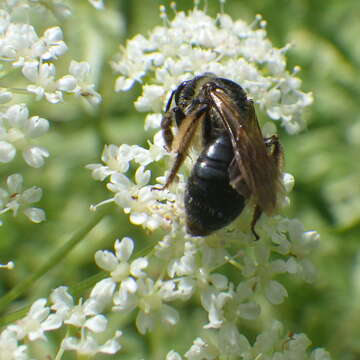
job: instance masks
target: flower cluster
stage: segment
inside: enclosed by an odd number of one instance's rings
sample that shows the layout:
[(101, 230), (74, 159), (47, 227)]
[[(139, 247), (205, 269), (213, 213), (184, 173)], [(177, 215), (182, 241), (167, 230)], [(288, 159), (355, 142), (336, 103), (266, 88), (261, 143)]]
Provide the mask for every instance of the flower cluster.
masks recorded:
[[(184, 255), (167, 260), (168, 267), (162, 273), (155, 276), (151, 269), (159, 260), (160, 253), (132, 259), (135, 245), (132, 239), (126, 237), (121, 240), (116, 240), (114, 253), (107, 250), (96, 252), (95, 257), (96, 264), (110, 275), (106, 278), (100, 281), (93, 287), (88, 298), (75, 303), (73, 298), (65, 287), (59, 287), (52, 292), (47, 306), (47, 299), (39, 299), (33, 303), (26, 316), (2, 330), (0, 334), (0, 354), (7, 354), (6, 359), (29, 359), (28, 350), (32, 343), (47, 340), (47, 332), (54, 331), (66, 326), (69, 331), (62, 342), (57, 354), (67, 351), (75, 351), (79, 355), (93, 356), (98, 353), (115, 354), (122, 348), (118, 340), (124, 332), (116, 330), (113, 336), (104, 342), (99, 344), (99, 336), (108, 329), (109, 311), (127, 313), (136, 312), (136, 327), (141, 335), (153, 330), (161, 323), (165, 326), (175, 326), (181, 318), (173, 302), (186, 301), (198, 293), (202, 307), (207, 314), (208, 322), (203, 325), (203, 335), (195, 339), (184, 356), (189, 360), (225, 358), (232, 357), (253, 360), (263, 357), (267, 359), (290, 359), (330, 360), (328, 353), (321, 349), (309, 350), (310, 342), (304, 334), (294, 334), (286, 333), (282, 324), (275, 320), (270, 328), (259, 334), (253, 344), (239, 331), (238, 324), (243, 319), (254, 320), (260, 316), (261, 307), (257, 300), (259, 294), (264, 293), (273, 304), (281, 303), (286, 292), (280, 283), (270, 279), (276, 274), (295, 271), (292, 261), (268, 260), (265, 246), (259, 244), (247, 254), (242, 254), (243, 280), (236, 285), (224, 275), (216, 271), (217, 267), (229, 261), (229, 252), (221, 247), (215, 248), (209, 247), (204, 240), (188, 239), (182, 246)], [(305, 234), (302, 238), (302, 254), (308, 252), (315, 241), (314, 234)], [(165, 358), (169, 360), (178, 360), (183, 358), (172, 349)], [(178, 247), (174, 252), (182, 253)]]
[[(281, 323), (275, 320), (270, 328), (258, 335), (253, 346), (251, 346), (247, 339), (242, 336), (236, 336), (230, 331), (233, 329), (227, 329), (215, 342), (214, 339), (205, 340), (199, 337), (195, 339), (193, 344), (185, 355), (186, 359), (196, 360), (203, 359), (209, 360), (216, 359), (225, 355), (235, 358), (248, 359), (272, 359), (276, 360), (295, 359), (324, 360), (330, 360), (329, 354), (324, 350), (320, 348), (313, 350), (310, 355), (305, 354), (311, 343), (309, 339), (303, 334), (286, 334)], [(182, 358), (176, 351), (170, 351), (165, 360), (181, 360)], [(226, 346), (228, 351), (224, 352)]]
[[(182, 251), (174, 244), (174, 253), (182, 253), (182, 256), (169, 258), (167, 270), (157, 278), (152, 278), (147, 269), (152, 266), (161, 252), (158, 251), (156, 256), (140, 257), (130, 261), (134, 248), (134, 243), (129, 237), (115, 242), (115, 254), (108, 251), (100, 251), (96, 253), (95, 258), (98, 265), (111, 275), (96, 285), (92, 294), (99, 293), (103, 299), (113, 299), (113, 310), (125, 312), (137, 310), (136, 325), (141, 334), (153, 330), (159, 321), (168, 325), (176, 325), (180, 316), (175, 307), (168, 304), (175, 301), (185, 301), (196, 294), (200, 295), (202, 307), (208, 314), (208, 323), (203, 325), (208, 339), (197, 338), (184, 357), (188, 359), (212, 359), (222, 357), (241, 356), (245, 359), (256, 359), (261, 353), (273, 354), (274, 358), (280, 354), (285, 359), (290, 354), (299, 359), (305, 356), (310, 343), (304, 334), (285, 335), (281, 324), (276, 321), (271, 329), (258, 336), (257, 340), (252, 347), (245, 336), (239, 332), (237, 324), (241, 319), (254, 320), (260, 315), (261, 308), (255, 296), (262, 292), (272, 304), (279, 304), (287, 294), (285, 288), (279, 283), (271, 278), (275, 275), (286, 272), (293, 273), (295, 269), (293, 261), (270, 260), (267, 247), (263, 244), (258, 244), (246, 254), (242, 254), (242, 265), (238, 264), (244, 279), (236, 286), (222, 274), (213, 270), (229, 261), (229, 253), (223, 248), (211, 248), (202, 240), (188, 239), (182, 246)], [(316, 233), (304, 233), (298, 240), (297, 255), (311, 252), (316, 241)], [(316, 350), (308, 357), (316, 359), (321, 353), (324, 359), (328, 359), (327, 353), (322, 350)], [(180, 355), (172, 351), (168, 354), (167, 359), (181, 359)], [(294, 228), (300, 225), (296, 224), (290, 225)], [(283, 352), (278, 351), (283, 347)]]
[[(42, 34), (38, 34), (35, 27), (27, 22), (32, 12), (45, 12), (51, 10), (58, 15), (69, 15), (69, 8), (57, 1), (49, 1), (48, 9), (40, 2), (23, 0), (17, 1), (6, 0), (0, 4), (0, 58), (2, 73), (2, 86), (0, 90), (0, 163), (8, 163), (14, 160), (17, 153), (21, 152), (26, 164), (34, 168), (41, 168), (49, 156), (49, 150), (39, 145), (39, 139), (49, 131), (49, 121), (41, 116), (35, 115), (31, 116), (27, 105), (22, 96), (20, 104), (17, 96), (25, 94), (31, 99), (39, 100), (44, 99), (53, 104), (65, 101), (64, 95), (82, 96), (92, 104), (97, 104), (101, 101), (101, 97), (95, 90), (95, 86), (90, 80), (90, 67), (88, 63), (71, 60), (68, 73), (57, 78), (55, 62), (67, 52), (68, 48), (63, 39), (63, 30), (58, 26), (54, 26), (45, 30)], [(6, 195), (2, 194), (2, 205), (0, 213), (18, 207), (13, 205), (18, 196), (10, 202), (5, 200)], [(28, 216), (35, 222), (40, 222), (45, 217), (33, 214)]]
[(32, 305), (26, 316), (2, 330), (0, 334), (0, 358), (10, 360), (27, 360), (32, 358), (29, 355), (29, 344), (47, 340), (46, 332), (53, 331), (65, 326), (70, 329), (77, 330), (77, 335), (64, 337), (58, 352), (59, 353), (66, 351), (75, 351), (80, 355), (92, 356), (98, 353), (113, 354), (117, 352), (121, 347), (118, 340), (122, 334), (121, 331), (116, 331), (113, 337), (109, 339), (104, 343), (100, 344), (97, 337), (108, 329), (108, 319), (100, 313), (103, 309), (102, 303), (96, 298), (91, 296), (85, 301), (80, 300), (78, 304), (75, 304), (73, 298), (64, 286), (54, 289), (50, 297), (51, 306), (47, 306), (47, 300), (43, 298), (36, 300)]
[[(149, 150), (136, 145), (131, 146), (125, 144), (120, 146), (112, 145), (105, 146), (102, 157), (104, 164), (91, 164), (86, 167), (91, 170), (94, 178), (102, 181), (109, 179), (107, 186), (110, 191), (114, 193), (113, 197), (105, 202), (113, 201), (124, 210), (125, 213), (130, 215), (130, 222), (143, 227), (152, 231), (160, 227), (169, 229), (177, 223), (183, 214), (183, 210), (178, 206), (181, 202), (185, 184), (183, 180), (179, 180), (176, 193), (158, 190), (157, 188), (150, 184), (151, 176), (151, 171), (145, 167), (169, 154), (164, 149), (163, 137), (159, 133), (154, 136), (153, 143), (149, 143)], [(138, 165), (133, 182), (126, 174), (130, 168), (132, 163)], [(165, 180), (162, 176), (159, 180), (158, 189)]]
[[(298, 275), (308, 282), (314, 280), (315, 272), (309, 257), (318, 243), (319, 235), (313, 231), (305, 231), (301, 223), (280, 216), (268, 217), (263, 216), (256, 227), (261, 239), (254, 243), (248, 227), (249, 211), (243, 211), (241, 218), (233, 224), (205, 238), (188, 236), (184, 229), (185, 212), (183, 202), (185, 179), (181, 173), (173, 187), (161, 189), (167, 174), (152, 180), (150, 165), (172, 155), (165, 151), (161, 133), (157, 132), (146, 149), (136, 145), (106, 145), (102, 155), (102, 164), (87, 165), (96, 180), (105, 181), (113, 196), (98, 205), (114, 201), (129, 216), (130, 222), (149, 230), (163, 229), (167, 233), (156, 246), (153, 253), (145, 258), (129, 260), (134, 246), (128, 237), (115, 243), (115, 254), (105, 251), (96, 253), (96, 263), (110, 275), (96, 286), (97, 291), (113, 301), (113, 311), (137, 311), (136, 325), (140, 335), (155, 329), (157, 320), (171, 327), (178, 322), (180, 315), (172, 303), (176, 301), (186, 301), (195, 296), (200, 298), (202, 308), (207, 314), (207, 322), (203, 324), (204, 337), (197, 337), (184, 356), (189, 360), (222, 358), (265, 359), (329, 359), (328, 354), (321, 349), (308, 353), (310, 342), (303, 334), (287, 335), (277, 321), (272, 328), (259, 335), (253, 345), (238, 328), (242, 320), (256, 320), (261, 314), (261, 298), (274, 305), (281, 304), (288, 295), (287, 290), (276, 278), (280, 274)], [(136, 110), (148, 112), (145, 121), (145, 129), (159, 129), (161, 112), (171, 92), (183, 81), (208, 71), (238, 82), (271, 119), (278, 120), (291, 134), (304, 127), (300, 116), (304, 108), (312, 102), (312, 96), (300, 90), (301, 81), (293, 75), (299, 70), (288, 73), (284, 55), (287, 48), (275, 49), (267, 38), (263, 22), (258, 19), (252, 26), (223, 14), (213, 19), (202, 11), (196, 9), (188, 13), (178, 12), (171, 22), (163, 12), (165, 25), (154, 29), (147, 38), (139, 35), (127, 42), (112, 67), (120, 73), (115, 86), (117, 91), (127, 91), (137, 82), (142, 84), (142, 94), (135, 103)], [(239, 281), (235, 283), (217, 270), (229, 262), (239, 270)], [(286, 191), (291, 192), (294, 180), (290, 174), (283, 174), (283, 181)], [(182, 356), (172, 349), (167, 356), (168, 360), (180, 360)], [(151, 269), (161, 260), (162, 269), (156, 277)], [(185, 162), (185, 167), (191, 168), (191, 155)], [(134, 181), (129, 175), (135, 171)]]
[[(0, 33), (1, 39), (0, 56), (5, 65), (5, 69), (12, 67), (20, 70), (22, 75), (27, 82), (23, 87), (29, 92), (35, 94), (37, 100), (44, 98), (51, 103), (58, 103), (62, 101), (65, 93), (79, 95), (83, 96), (92, 103), (97, 104), (102, 100), (100, 96), (94, 89), (94, 85), (86, 80), (89, 74), (90, 69), (88, 63), (80, 63), (72, 61), (69, 67), (69, 74), (64, 75), (56, 80), (56, 68), (53, 62), (65, 54), (68, 48), (63, 40), (63, 32), (59, 26), (48, 28), (40, 37), (37, 33), (35, 28), (31, 25), (13, 20), (16, 14), (16, 9), (19, 4), (15, 4), (10, 10), (0, 9), (1, 24)], [(11, 88), (2, 89), (8, 93), (13, 92)], [(6, 98), (10, 98), (9, 93)]]
[(154, 125), (154, 115), (159, 114), (163, 108), (164, 100), (175, 87), (183, 81), (191, 78), (195, 75), (210, 72), (222, 77), (228, 78), (240, 84), (251, 98), (274, 120), (279, 120), (289, 133), (294, 133), (304, 127), (301, 115), (304, 108), (312, 103), (312, 95), (304, 93), (300, 90), (301, 80), (294, 75), (300, 70), (297, 66), (290, 74), (286, 69), (285, 54), (289, 46), (279, 49), (273, 47), (265, 32), (265, 23), (259, 16), (251, 26), (241, 20), (233, 21), (228, 14), (219, 14), (215, 20), (200, 10), (196, 9), (188, 13), (178, 12), (171, 21), (163, 14), (166, 26), (156, 27), (147, 38), (139, 34), (127, 42), (127, 46), (119, 53), (117, 61), (113, 61), (113, 68), (120, 74), (116, 81), (116, 91), (126, 91), (137, 82), (142, 83), (144, 78), (149, 79), (143, 86), (143, 93), (135, 104), (138, 111), (150, 112), (146, 120), (146, 127)]

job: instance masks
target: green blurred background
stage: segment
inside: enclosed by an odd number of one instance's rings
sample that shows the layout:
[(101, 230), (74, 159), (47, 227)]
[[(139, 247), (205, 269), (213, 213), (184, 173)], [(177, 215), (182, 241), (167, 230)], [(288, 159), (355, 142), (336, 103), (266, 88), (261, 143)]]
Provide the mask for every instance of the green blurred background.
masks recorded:
[[(290, 43), (294, 45), (288, 53), (288, 69), (300, 64), (302, 70), (298, 76), (303, 80), (303, 90), (314, 92), (314, 104), (306, 111), (307, 129), (300, 134), (291, 136), (279, 129), (286, 156), (285, 169), (295, 176), (296, 184), (291, 196), (291, 207), (286, 215), (300, 219), (308, 230), (317, 230), (321, 235), (320, 249), (313, 256), (319, 272), (317, 282), (311, 285), (285, 277), (281, 279), (290, 293), (284, 304), (271, 309), (272, 316), (281, 320), (289, 331), (306, 333), (315, 346), (325, 347), (335, 359), (349, 360), (360, 359), (360, 132), (360, 0), (255, 0), (249, 1), (227, 0), (224, 12), (252, 23), (256, 14), (261, 14), (267, 22), (268, 36), (278, 48)], [(138, 87), (128, 93), (113, 92), (115, 75), (109, 65), (109, 61), (125, 40), (139, 33), (146, 35), (154, 26), (161, 25), (158, 6), (166, 5), (171, 18), (170, 1), (146, 0), (105, 1), (107, 10), (98, 13), (84, 1), (73, 1), (74, 16), (61, 25), (64, 30), (66, 42), (70, 49), (68, 55), (57, 64), (58, 73), (66, 70), (70, 59), (90, 61), (93, 65), (99, 91), (105, 100), (96, 112), (76, 101), (56, 106), (39, 102), (31, 102), (31, 114), (45, 117), (52, 121), (50, 133), (41, 142), (52, 154), (43, 169), (31, 169), (25, 166), (19, 155), (17, 161), (0, 168), (1, 179), (17, 171), (24, 175), (27, 187), (38, 185), (44, 189), (44, 196), (39, 206), (46, 210), (48, 222), (38, 225), (31, 224), (23, 217), (2, 216), (4, 224), (0, 229), (0, 263), (14, 258), (17, 266), (15, 270), (1, 274), (0, 293), (3, 294), (40, 266), (53, 251), (89, 220), (89, 204), (98, 202), (110, 197), (104, 186), (92, 179), (85, 165), (100, 162), (100, 155), (104, 144), (145, 144), (148, 136), (143, 130), (144, 115), (134, 111), (133, 102), (140, 93)], [(50, 289), (63, 284), (70, 286), (96, 273), (92, 254), (98, 249), (111, 248), (115, 237), (131, 236), (137, 241), (137, 251), (146, 246), (149, 239), (156, 239), (160, 234), (146, 234), (139, 228), (129, 225), (127, 217), (116, 209), (65, 259), (18, 301), (17, 307), (42, 296), (48, 296)], [(150, 357), (146, 354), (152, 353), (152, 359), (163, 357), (164, 338), (170, 337), (180, 351), (185, 349), (195, 334), (188, 334), (189, 323), (184, 323), (181, 338), (175, 333), (148, 335), (146, 342), (130, 335), (136, 332), (131, 326), (125, 329), (126, 359)], [(203, 316), (184, 308), (184, 316), (189, 316), (195, 330)], [(178, 0), (177, 11), (192, 9), (193, 1)], [(218, 1), (208, 0), (208, 14), (215, 15), (219, 9)], [(38, 27), (39, 31), (56, 23), (54, 19), (42, 20)], [(259, 113), (260, 121), (266, 122), (266, 115)]]

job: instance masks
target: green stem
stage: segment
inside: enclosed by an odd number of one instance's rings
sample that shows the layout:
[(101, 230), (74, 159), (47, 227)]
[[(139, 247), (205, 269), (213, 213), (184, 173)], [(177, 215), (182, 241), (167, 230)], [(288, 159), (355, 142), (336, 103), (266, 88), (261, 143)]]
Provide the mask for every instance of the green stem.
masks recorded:
[[(63, 342), (61, 342), (60, 347), (54, 359), (55, 360), (61, 360), (62, 357), (64, 353)], [(69, 334), (67, 333), (65, 337), (64, 338)]]
[(63, 260), (66, 255), (99, 223), (103, 218), (109, 211), (109, 207), (107, 206), (102, 209), (97, 210), (95, 214), (91, 220), (81, 229), (72, 236), (68, 242), (61, 247), (52, 255), (48, 259), (40, 268), (27, 278), (21, 282), (0, 299), (0, 312), (4, 311), (6, 306), (16, 299), (28, 290), (34, 283), (38, 279), (47, 273), (51, 269)]

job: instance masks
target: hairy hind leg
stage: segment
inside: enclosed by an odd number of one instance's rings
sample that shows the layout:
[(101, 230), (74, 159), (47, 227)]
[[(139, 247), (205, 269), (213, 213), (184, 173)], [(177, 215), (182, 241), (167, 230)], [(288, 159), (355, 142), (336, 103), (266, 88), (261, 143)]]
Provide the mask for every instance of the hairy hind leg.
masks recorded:
[(205, 114), (208, 109), (207, 105), (202, 104), (200, 107), (191, 114), (185, 117), (184, 117), (183, 121), (180, 126), (176, 139), (172, 138), (171, 143), (173, 148), (172, 150), (176, 152), (176, 156), (175, 161), (172, 167), (171, 167), (169, 175), (164, 186), (160, 189), (162, 190), (168, 187), (173, 181), (187, 154), (188, 149), (192, 140), (197, 127), (200, 121), (204, 118)]
[(258, 239), (259, 241), (259, 236), (256, 232), (255, 230), (255, 226), (257, 222), (261, 216), (262, 212), (261, 208), (257, 205), (256, 206), (253, 215), (252, 221), (251, 224), (251, 230), (257, 241)]

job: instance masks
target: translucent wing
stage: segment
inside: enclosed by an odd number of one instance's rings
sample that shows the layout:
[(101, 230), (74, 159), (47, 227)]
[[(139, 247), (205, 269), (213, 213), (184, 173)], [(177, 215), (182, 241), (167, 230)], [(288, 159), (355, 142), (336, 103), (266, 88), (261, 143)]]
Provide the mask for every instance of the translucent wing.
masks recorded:
[(234, 160), (229, 168), (230, 184), (240, 193), (246, 195), (244, 192), (250, 193), (254, 198), (256, 204), (266, 213), (270, 215), (276, 210), (278, 194), (284, 190), (280, 178), (280, 163), (268, 150), (265, 144), (256, 116), (254, 106), (251, 100), (247, 100), (241, 107), (221, 88), (210, 89), (210, 96), (230, 136), (234, 152)]

